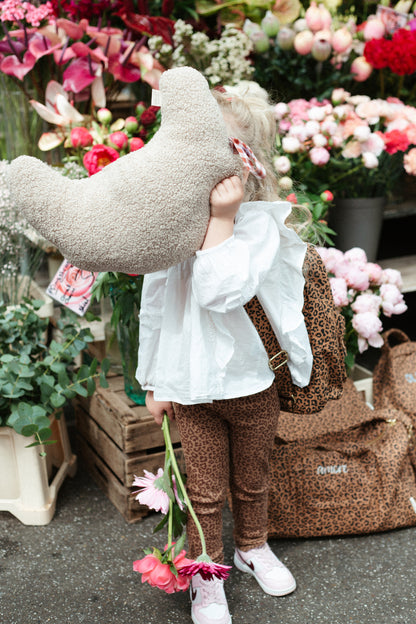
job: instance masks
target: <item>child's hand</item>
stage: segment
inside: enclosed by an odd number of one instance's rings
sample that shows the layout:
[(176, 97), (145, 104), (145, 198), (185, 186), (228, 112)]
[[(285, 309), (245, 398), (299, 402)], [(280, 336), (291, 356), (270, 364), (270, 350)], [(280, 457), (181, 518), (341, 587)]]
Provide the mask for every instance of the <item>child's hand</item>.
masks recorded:
[(171, 402), (161, 401), (157, 401), (154, 399), (154, 395), (153, 391), (147, 391), (145, 402), (146, 402), (146, 406), (153, 417), (155, 421), (158, 425), (162, 425), (164, 413), (166, 412), (169, 419), (171, 421), (175, 420), (174, 414), (173, 407)]
[(211, 216), (216, 218), (233, 221), (243, 199), (244, 193), (244, 184), (237, 175), (223, 180), (215, 186), (210, 196)]

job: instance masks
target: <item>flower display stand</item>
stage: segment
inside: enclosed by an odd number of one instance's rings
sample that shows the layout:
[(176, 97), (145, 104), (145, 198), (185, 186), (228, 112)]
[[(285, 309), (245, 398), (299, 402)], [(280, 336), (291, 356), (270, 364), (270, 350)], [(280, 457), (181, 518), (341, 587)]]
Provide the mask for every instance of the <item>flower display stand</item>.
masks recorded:
[[(55, 512), (57, 496), (59, 489), (67, 475), (75, 476), (77, 458), (71, 451), (64, 416), (59, 419), (51, 418), (52, 439), (57, 440), (56, 444), (26, 448), (34, 439), (17, 434), (14, 430), (8, 427), (0, 427), (0, 511), (9, 511), (25, 525), (45, 525), (50, 522)], [(44, 452), (45, 456), (40, 454)]]
[[(149, 513), (148, 507), (139, 504), (135, 499), (132, 488), (134, 475), (142, 476), (145, 469), (156, 474), (158, 468), (163, 467), (165, 454), (163, 433), (160, 426), (156, 424), (146, 407), (137, 405), (124, 393), (124, 376), (118, 375), (108, 378), (109, 388), (98, 388), (90, 399), (78, 397), (74, 400), (79, 453), (94, 480), (124, 517), (127, 522), (131, 523), (139, 521)], [(179, 434), (174, 422), (171, 426), (171, 436), (177, 458), (184, 473), (184, 465)]]

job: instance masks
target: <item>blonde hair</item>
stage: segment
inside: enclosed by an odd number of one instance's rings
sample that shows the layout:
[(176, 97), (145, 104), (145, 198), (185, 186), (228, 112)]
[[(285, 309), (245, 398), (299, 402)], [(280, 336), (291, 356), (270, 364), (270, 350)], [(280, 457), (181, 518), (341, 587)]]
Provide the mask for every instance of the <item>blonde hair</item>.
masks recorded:
[(249, 176), (246, 185), (245, 201), (254, 201), (258, 200), (271, 201), (279, 199), (279, 193), (277, 177), (273, 164), (273, 158), (275, 154), (276, 122), (271, 105), (268, 100), (266, 93), (250, 88), (250, 83), (244, 83), (240, 91), (235, 87), (225, 92), (214, 90), (213, 95), (218, 103), (230, 135), (239, 139), (249, 146), (266, 170), (266, 178), (259, 180), (254, 175)]
[[(274, 201), (281, 199), (279, 193), (278, 177), (273, 164), (273, 159), (276, 154), (276, 137), (277, 127), (272, 104), (269, 100), (267, 92), (254, 82), (245, 81), (234, 87), (226, 87), (222, 90), (213, 89), (213, 94), (220, 108), (230, 135), (239, 139), (248, 145), (266, 170), (266, 177), (261, 180), (250, 174), (246, 183), (244, 201)], [(311, 212), (304, 206), (296, 205), (286, 221), (286, 225), (293, 228), (302, 238), (302, 233), (305, 234), (312, 220)]]

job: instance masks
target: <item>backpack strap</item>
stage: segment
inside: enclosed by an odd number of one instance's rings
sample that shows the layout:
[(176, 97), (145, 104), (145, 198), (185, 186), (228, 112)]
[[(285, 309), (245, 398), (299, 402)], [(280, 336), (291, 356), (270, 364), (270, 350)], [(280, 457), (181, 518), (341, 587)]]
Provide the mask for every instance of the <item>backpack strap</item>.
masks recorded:
[(390, 350), (391, 348), (390, 340), (393, 336), (399, 344), (400, 343), (410, 342), (410, 339), (405, 332), (397, 328), (393, 328), (383, 333), (384, 344), (382, 348), (384, 350)]

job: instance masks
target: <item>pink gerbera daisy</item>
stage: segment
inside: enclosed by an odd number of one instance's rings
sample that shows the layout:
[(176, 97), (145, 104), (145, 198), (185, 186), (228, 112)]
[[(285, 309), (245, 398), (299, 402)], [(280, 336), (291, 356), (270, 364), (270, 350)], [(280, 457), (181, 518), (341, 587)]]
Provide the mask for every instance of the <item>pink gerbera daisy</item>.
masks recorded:
[(214, 577), (226, 580), (232, 567), (221, 564), (214, 563), (207, 555), (202, 555), (194, 561), (191, 561), (187, 564), (182, 566), (178, 571), (179, 575), (190, 576), (194, 576), (199, 573), (204, 580), (210, 580)]
[(164, 490), (159, 487), (157, 482), (163, 475), (163, 469), (159, 468), (156, 475), (144, 469), (145, 477), (134, 477), (133, 486), (138, 486), (143, 489), (132, 493), (137, 494), (136, 498), (140, 503), (164, 514), (167, 514), (169, 507), (169, 496)]

